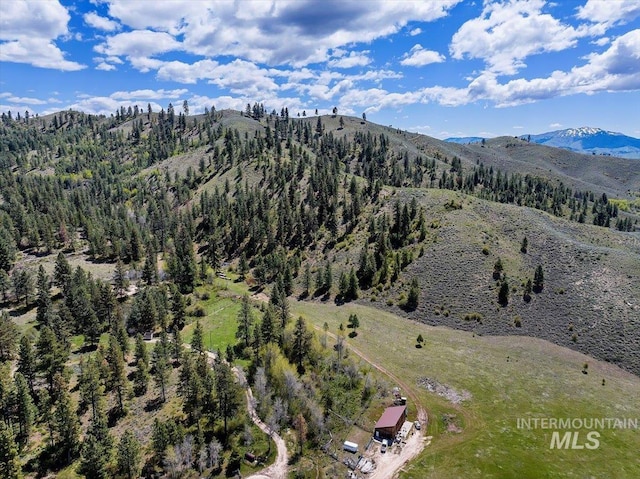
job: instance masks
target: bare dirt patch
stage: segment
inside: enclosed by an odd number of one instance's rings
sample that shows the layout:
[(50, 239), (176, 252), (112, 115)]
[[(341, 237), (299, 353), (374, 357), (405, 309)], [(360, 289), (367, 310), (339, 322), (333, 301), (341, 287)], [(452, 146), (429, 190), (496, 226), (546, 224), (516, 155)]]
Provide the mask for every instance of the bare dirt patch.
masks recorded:
[(472, 398), (471, 392), (464, 390), (458, 391), (448, 385), (442, 384), (432, 378), (424, 377), (417, 380), (418, 385), (423, 387), (432, 392), (446, 399), (453, 404), (459, 404)]
[(376, 464), (376, 468), (369, 477), (372, 479), (387, 479), (396, 477), (398, 472), (410, 461), (418, 455), (425, 448), (425, 438), (420, 431), (414, 431), (402, 446), (395, 445), (387, 450), (385, 453), (381, 453), (377, 445), (372, 449), (376, 452), (370, 458)]

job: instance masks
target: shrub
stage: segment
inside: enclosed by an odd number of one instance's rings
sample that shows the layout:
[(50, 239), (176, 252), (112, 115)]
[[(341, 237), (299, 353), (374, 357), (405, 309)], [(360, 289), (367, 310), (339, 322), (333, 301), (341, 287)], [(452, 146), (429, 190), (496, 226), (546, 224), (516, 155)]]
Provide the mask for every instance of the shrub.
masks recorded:
[(484, 246), (482, 250), (482, 254), (488, 256), (490, 252), (488, 247)]
[(466, 321), (475, 321), (479, 323), (482, 323), (483, 319), (483, 315), (477, 312), (470, 312), (472, 313), (468, 313), (462, 318)]
[(514, 320), (514, 326), (520, 328), (522, 326), (522, 322), (520, 317), (518, 316), (516, 316)]

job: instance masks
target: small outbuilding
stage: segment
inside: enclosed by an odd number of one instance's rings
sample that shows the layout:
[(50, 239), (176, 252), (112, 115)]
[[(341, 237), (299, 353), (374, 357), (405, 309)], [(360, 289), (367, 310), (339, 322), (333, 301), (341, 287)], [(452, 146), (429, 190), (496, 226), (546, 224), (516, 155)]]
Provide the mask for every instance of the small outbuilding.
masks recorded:
[(407, 417), (407, 409), (405, 405), (393, 406), (386, 409), (376, 424), (374, 431), (374, 438), (378, 440), (389, 439), (393, 441), (397, 434), (401, 429)]
[(344, 441), (343, 446), (343, 450), (350, 452), (355, 453), (358, 451), (358, 444), (350, 441)]

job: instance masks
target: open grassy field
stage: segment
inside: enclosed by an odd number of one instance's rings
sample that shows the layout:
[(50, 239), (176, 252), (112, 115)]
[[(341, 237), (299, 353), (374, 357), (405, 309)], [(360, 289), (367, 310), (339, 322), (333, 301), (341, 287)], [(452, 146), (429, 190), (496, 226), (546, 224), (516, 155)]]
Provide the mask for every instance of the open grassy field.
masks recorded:
[(220, 297), (214, 294), (209, 299), (197, 303), (205, 309), (206, 316), (201, 318), (193, 318), (191, 322), (182, 330), (183, 341), (188, 343), (191, 341), (197, 320), (199, 320), (203, 330), (205, 347), (209, 350), (216, 351), (219, 349), (224, 350), (228, 344), (235, 344), (236, 341), (235, 336), (237, 328), (236, 318), (240, 309), (240, 304), (229, 298)]
[[(303, 316), (320, 329), (326, 321), (333, 332), (354, 312), (359, 316), (361, 326), (357, 337), (347, 341), (369, 358), (409, 384), (420, 399), (430, 415), (428, 433), (435, 438), (416, 461), (407, 466), (401, 476), (406, 478), (511, 477), (527, 478), (556, 477), (640, 477), (640, 437), (638, 430), (608, 429), (599, 430), (599, 447), (594, 450), (564, 450), (550, 449), (552, 430), (518, 429), (518, 418), (637, 418), (640, 422), (640, 379), (616, 367), (543, 340), (516, 336), (502, 337), (485, 337), (466, 332), (424, 325), (360, 304), (335, 305), (330, 303), (292, 301), (292, 313)], [(429, 378), (462, 394), (468, 392), (472, 397), (456, 405), (418, 385), (418, 380)], [(415, 347), (418, 333), (427, 340), (422, 349)], [(577, 444), (585, 443), (588, 430), (581, 429)], [(581, 372), (586, 362), (588, 375)]]

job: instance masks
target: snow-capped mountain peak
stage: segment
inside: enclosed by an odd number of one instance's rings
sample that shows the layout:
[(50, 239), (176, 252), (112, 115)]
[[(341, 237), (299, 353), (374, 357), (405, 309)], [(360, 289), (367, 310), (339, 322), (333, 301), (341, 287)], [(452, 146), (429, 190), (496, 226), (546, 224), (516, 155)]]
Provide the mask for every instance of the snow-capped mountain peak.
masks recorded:
[(640, 158), (640, 139), (630, 137), (620, 133), (603, 130), (599, 128), (589, 127), (580, 127), (554, 131), (530, 136), (531, 141), (537, 143), (566, 149), (583, 153), (618, 156), (630, 158)]
[(579, 128), (571, 128), (559, 131), (559, 136), (568, 137), (581, 137), (593, 135), (606, 132), (600, 128), (586, 127), (581, 127)]

